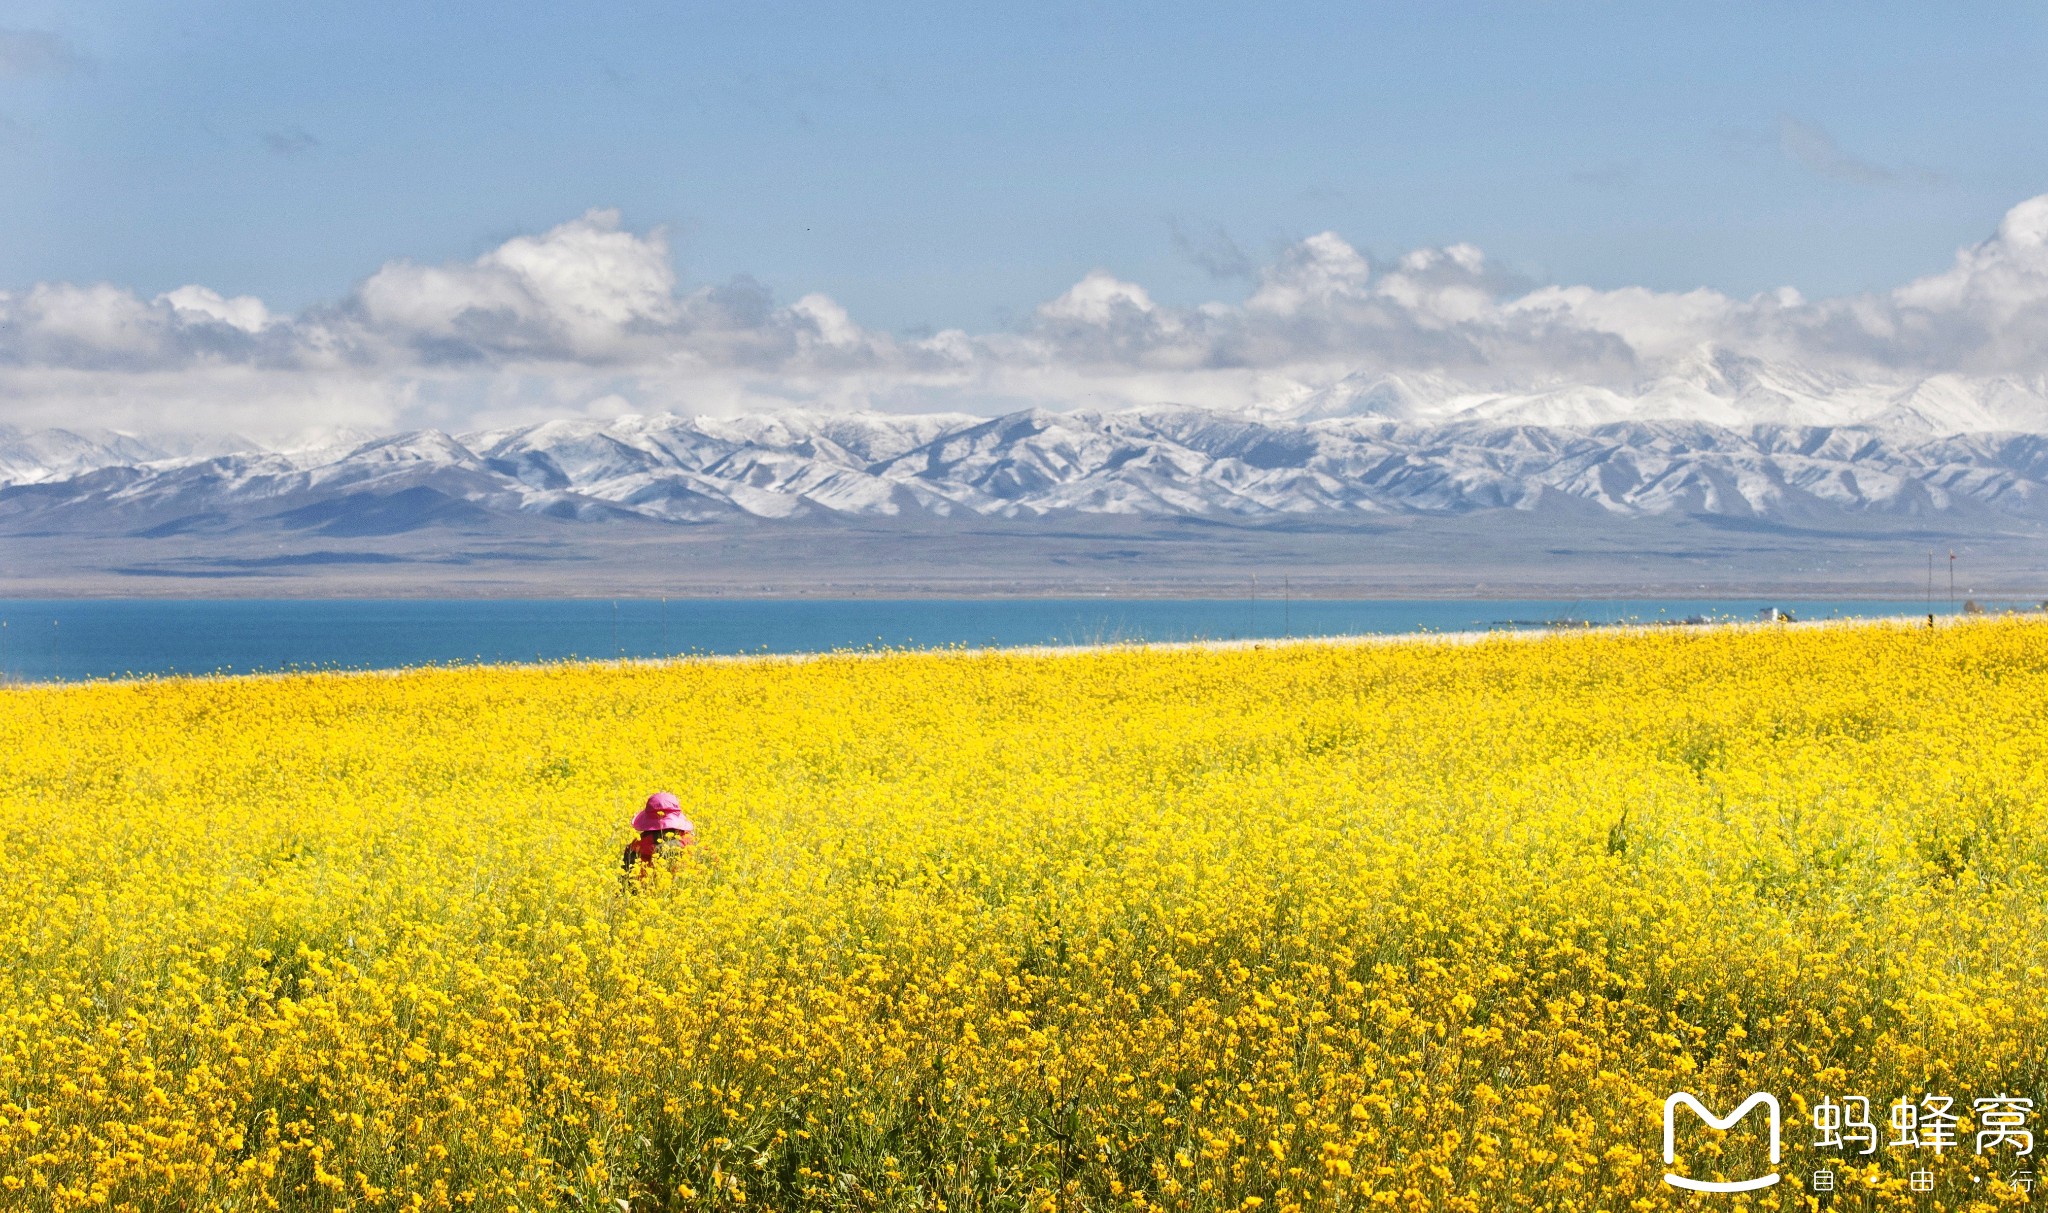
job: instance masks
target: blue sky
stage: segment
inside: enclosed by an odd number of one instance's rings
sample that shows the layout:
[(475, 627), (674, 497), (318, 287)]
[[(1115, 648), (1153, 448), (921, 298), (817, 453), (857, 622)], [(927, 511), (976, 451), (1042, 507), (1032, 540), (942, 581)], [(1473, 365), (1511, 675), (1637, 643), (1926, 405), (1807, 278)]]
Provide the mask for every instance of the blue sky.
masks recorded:
[(1530, 280), (1750, 293), (1788, 283), (1815, 297), (1882, 288), (1938, 269), (2017, 201), (2048, 189), (2048, 7), (2037, 5), (1086, 5), (610, 5), (586, 11), (521, 4), (8, 4), (0, 27), (54, 37), (0, 62), (0, 290), (46, 280), (117, 282), (148, 295), (195, 281), (288, 311), (341, 296), (388, 259), (457, 260), (605, 206), (636, 231), (664, 224), (685, 283), (752, 275), (784, 298), (824, 291), (866, 325), (893, 332), (1005, 326), (1099, 266), (1174, 304), (1245, 292), (1215, 278), (1267, 260), (1285, 243), (1329, 228), (1377, 256), (1464, 241)]
[(2048, 397), (2048, 5), (1835, 4), (839, 5), (125, 4), (13, 0), (0, 25), (0, 424), (205, 427), (465, 425), (623, 412), (1198, 405), (1238, 410), (1370, 397), (1388, 374), (1427, 396), (1590, 387), (1631, 398), (1674, 375), (1716, 377), (1724, 352), (1890, 398), (1931, 375), (2019, 376), (1992, 395)]

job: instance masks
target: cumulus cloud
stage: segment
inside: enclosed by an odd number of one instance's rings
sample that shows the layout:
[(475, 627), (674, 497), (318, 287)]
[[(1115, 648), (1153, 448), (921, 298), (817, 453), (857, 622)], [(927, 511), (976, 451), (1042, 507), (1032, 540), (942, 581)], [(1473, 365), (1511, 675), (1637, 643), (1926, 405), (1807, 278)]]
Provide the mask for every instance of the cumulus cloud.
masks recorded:
[(257, 333), (274, 323), (271, 314), (261, 300), (253, 296), (224, 297), (212, 289), (189, 284), (161, 296), (161, 301), (170, 305), (174, 313), (181, 313), (201, 323), (214, 321), (245, 333)]
[(675, 314), (674, 277), (666, 241), (659, 230), (644, 238), (619, 230), (617, 212), (595, 211), (538, 237), (520, 236), (468, 264), (421, 267), (405, 261), (386, 265), (360, 286), (348, 308), (370, 336), (407, 347), (425, 362), (462, 362), (530, 358), (603, 363), (620, 359), (632, 348), (635, 334), (664, 328)]
[(1827, 301), (1810, 308), (1791, 310), (1785, 317), (1804, 346), (1869, 363), (1902, 367), (1930, 367), (1987, 373), (2010, 371), (2039, 373), (2048, 367), (2048, 194), (2025, 201), (2008, 211), (1993, 238), (1959, 252), (1951, 268), (1883, 294)]
[(1816, 373), (1848, 378), (1946, 374), (2048, 375), (2048, 195), (2016, 205), (1988, 240), (1959, 252), (1951, 268), (1885, 292), (1810, 302), (1788, 288), (1744, 300), (1706, 289), (1684, 292), (1530, 284), (1505, 271), (1470, 244), (1416, 250), (1380, 264), (1332, 231), (1297, 241), (1251, 274), (1240, 298), (1186, 307), (1165, 305), (1143, 285), (1098, 268), (1004, 331), (899, 337), (866, 328), (832, 297), (807, 293), (788, 303), (750, 277), (697, 286), (679, 282), (665, 232), (628, 230), (616, 211), (595, 210), (543, 232), (515, 237), (472, 260), (437, 264), (390, 261), (343, 298), (290, 316), (195, 283), (149, 299), (113, 284), (42, 283), (0, 298), (0, 423), (293, 430), (312, 424), (456, 426), (629, 409), (716, 413), (786, 406), (993, 411), (1027, 404), (1115, 406), (1175, 403), (1237, 409), (1302, 398), (1359, 376), (1424, 374), (1484, 391), (1592, 384), (1623, 389), (1698, 362), (1702, 348), (1798, 363)]

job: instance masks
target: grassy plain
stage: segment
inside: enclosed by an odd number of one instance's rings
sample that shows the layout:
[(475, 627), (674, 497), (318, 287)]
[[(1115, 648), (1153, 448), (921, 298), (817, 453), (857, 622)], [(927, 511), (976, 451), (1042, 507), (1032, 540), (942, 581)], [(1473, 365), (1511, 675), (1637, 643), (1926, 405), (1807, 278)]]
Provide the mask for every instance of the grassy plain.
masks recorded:
[[(1982, 1177), (2022, 1164), (2007, 1145), (1974, 1155), (1970, 1100), (2000, 1092), (2047, 1102), (2048, 627), (1996, 621), (1936, 629), (1875, 625), (1205, 651), (953, 654), (141, 682), (0, 691), (0, 1203), (16, 1208), (1395, 1209), (1806, 1207), (1816, 1167), (1838, 1174), (1832, 1208), (1987, 1207), (2022, 1195)], [(1748, 1197), (1699, 1198), (1662, 1184), (1661, 1100), (1691, 1090), (1724, 1112), (1754, 1089), (1785, 1101), (1785, 1181)], [(1810, 1147), (1812, 1102), (1863, 1093), (1887, 1138), (1893, 1100), (1953, 1096), (1962, 1146), (1845, 1156)], [(678, 791), (707, 843), (680, 871), (627, 892), (616, 869), (631, 809), (655, 787)], [(1744, 1177), (1763, 1165), (1752, 1134), (1712, 1132), (1686, 1126), (1678, 1171)], [(1939, 1180), (1932, 1195), (1907, 1189), (1913, 1168)]]

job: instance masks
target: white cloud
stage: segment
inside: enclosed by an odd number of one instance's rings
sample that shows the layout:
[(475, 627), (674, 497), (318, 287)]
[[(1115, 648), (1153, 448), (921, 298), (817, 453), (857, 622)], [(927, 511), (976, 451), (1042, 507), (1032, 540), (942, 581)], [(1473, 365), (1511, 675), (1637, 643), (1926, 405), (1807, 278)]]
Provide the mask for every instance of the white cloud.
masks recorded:
[(1955, 266), (1947, 272), (1914, 282), (1892, 293), (1894, 302), (1901, 307), (1932, 311), (1974, 311), (1989, 325), (2003, 325), (2027, 308), (2038, 308), (2048, 297), (2048, 194), (2022, 202), (2007, 213), (1993, 239), (1958, 253)]
[(1623, 342), (1636, 357), (1653, 360), (1676, 355), (1732, 328), (1745, 305), (1718, 292), (1704, 289), (1678, 293), (1630, 287), (1604, 291), (1581, 287), (1543, 287), (1504, 304), (1506, 315), (1548, 319), (1559, 326), (1607, 334)]
[(1467, 244), (1412, 251), (1380, 266), (1334, 232), (1304, 238), (1256, 273), (1243, 298), (1175, 308), (1106, 269), (1091, 271), (1012, 330), (903, 339), (866, 329), (835, 300), (813, 292), (785, 305), (753, 279), (689, 287), (678, 282), (664, 233), (627, 230), (616, 212), (598, 209), (542, 233), (517, 237), (472, 260), (430, 266), (396, 260), (376, 270), (345, 298), (292, 316), (273, 313), (261, 300), (191, 284), (150, 300), (118, 285), (43, 283), (0, 298), (0, 423), (276, 430), (318, 424), (455, 426), (594, 411), (726, 412), (789, 405), (990, 411), (1027, 404), (1111, 406), (1173, 402), (1231, 408), (1295, 399), (1377, 375), (1426, 373), (1482, 392), (1573, 385), (1627, 387), (1666, 374), (1710, 345), (1745, 356), (1794, 361), (1821, 375), (2048, 374), (2048, 195), (2015, 206), (1990, 240), (1959, 252), (1952, 268), (1886, 292), (1809, 302), (1790, 289), (1741, 300), (1707, 289), (1684, 292), (1525, 284)]
[(1372, 270), (1367, 259), (1333, 232), (1324, 232), (1295, 244), (1284, 253), (1279, 262), (1262, 273), (1258, 286), (1245, 305), (1250, 311), (1292, 316), (1311, 309), (1330, 307), (1334, 302), (1362, 299)]
[(160, 302), (168, 303), (177, 314), (213, 320), (246, 333), (256, 333), (269, 326), (273, 319), (267, 308), (259, 298), (252, 296), (225, 298), (211, 288), (187, 284), (160, 297)]
[(1105, 271), (1095, 269), (1064, 294), (1039, 308), (1040, 315), (1050, 321), (1102, 325), (1117, 323), (1133, 316), (1149, 316), (1157, 310), (1147, 291), (1135, 284), (1119, 280)]
[(867, 338), (846, 310), (829, 296), (814, 293), (801, 298), (789, 309), (792, 317), (808, 322), (812, 330), (810, 340), (819, 345), (842, 350), (858, 349)]
[(10, 354), (28, 364), (145, 368), (169, 358), (174, 311), (166, 304), (147, 304), (129, 291), (107, 284), (81, 286), (65, 283), (42, 283), (17, 297), (0, 298), (0, 333), (6, 334)]
[(1798, 337), (1797, 348), (1854, 364), (1946, 371), (2038, 374), (2048, 370), (2048, 194), (2012, 207), (1991, 239), (1958, 252), (1950, 270), (1908, 283), (1888, 293), (1822, 301), (1811, 306), (1783, 309), (1779, 315)]
[(630, 358), (637, 340), (671, 326), (677, 314), (676, 284), (667, 243), (659, 230), (644, 237), (620, 230), (617, 211), (596, 210), (538, 236), (518, 236), (468, 264), (424, 267), (401, 261), (386, 265), (360, 286), (351, 303), (371, 336), (414, 351), (427, 362), (466, 362), (535, 357), (595, 363)]

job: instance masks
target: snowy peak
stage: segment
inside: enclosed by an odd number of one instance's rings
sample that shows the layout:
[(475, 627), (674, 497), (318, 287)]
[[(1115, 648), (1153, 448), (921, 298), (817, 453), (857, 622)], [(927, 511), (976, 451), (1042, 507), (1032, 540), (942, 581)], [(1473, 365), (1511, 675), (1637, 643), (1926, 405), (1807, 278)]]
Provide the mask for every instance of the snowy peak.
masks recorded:
[(1569, 383), (1486, 390), (1437, 374), (1352, 374), (1320, 388), (1287, 391), (1242, 414), (1167, 405), (1112, 412), (1029, 409), (996, 417), (803, 410), (724, 418), (661, 414), (558, 421), (467, 433), (322, 434), (267, 450), (251, 443), (74, 430), (0, 430), (0, 529), (153, 528), (307, 526), (360, 534), (413, 525), (488, 525), (492, 517), (697, 524), (725, 519), (947, 516), (1023, 517), (1070, 513), (1212, 516), (1337, 513), (1437, 513), (1566, 507), (1618, 515), (1689, 513), (1781, 521), (1853, 514), (1960, 513), (2048, 521), (2048, 378), (1942, 376), (1897, 381), (1855, 380), (1704, 344), (1626, 386)]
[[(1183, 408), (1061, 413), (1038, 408), (998, 417), (797, 414), (715, 419), (668, 416), (556, 422), (456, 436), (428, 429), (345, 446), (165, 459), (157, 446), (66, 434), (8, 435), (0, 456), (12, 470), (0, 492), (0, 531), (160, 533), (281, 527), (360, 536), (427, 526), (486, 527), (511, 518), (697, 524), (734, 519), (945, 516), (1036, 517), (1065, 513), (1229, 517), (1332, 514), (1456, 514), (1495, 509), (1588, 511), (1616, 516), (1691, 514), (1794, 523), (1859, 514), (1909, 518), (1937, 514), (2048, 523), (2048, 434), (1984, 429), (1951, 433), (1869, 424), (1721, 423), (1621, 415), (1597, 408), (1599, 388), (1525, 397), (1518, 409), (1481, 397), (1436, 420), (1358, 414), (1288, 421)], [(2038, 386), (2015, 381), (1990, 394), (1932, 380), (1883, 406), (1898, 413), (1996, 419), (2039, 408)], [(1745, 365), (1706, 364), (1689, 390), (1790, 399), (1793, 383)]]
[(1466, 384), (1442, 375), (1355, 373), (1322, 388), (1281, 394), (1247, 414), (1265, 420), (1309, 421), (1343, 417), (1364, 417), (1416, 423), (1484, 422), (1504, 425), (1593, 426), (1620, 421), (1696, 421), (1736, 428), (1758, 425), (1871, 425), (1929, 434), (2048, 430), (2048, 378), (1945, 376), (1858, 379), (1788, 361), (1771, 362), (1709, 343), (1698, 346), (1625, 384), (1554, 383), (1491, 388)]
[(119, 431), (87, 429), (49, 429), (31, 432), (0, 424), (0, 484), (31, 483), (64, 478), (107, 466), (138, 466), (159, 461), (258, 449), (260, 445), (235, 435), (160, 434), (146, 437)]

